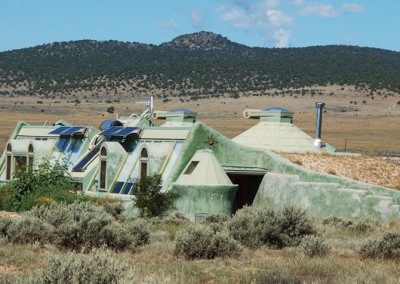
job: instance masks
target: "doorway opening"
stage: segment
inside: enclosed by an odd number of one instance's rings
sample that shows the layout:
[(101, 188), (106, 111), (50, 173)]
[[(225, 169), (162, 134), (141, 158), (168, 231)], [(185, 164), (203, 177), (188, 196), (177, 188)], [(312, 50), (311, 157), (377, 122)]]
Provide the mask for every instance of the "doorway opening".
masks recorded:
[(236, 174), (238, 173), (233, 174), (227, 173), (229, 177), (233, 184), (238, 184), (238, 189), (236, 194), (235, 211), (236, 211), (242, 208), (247, 205), (251, 206), (253, 202), (258, 190), (262, 180), (265, 174), (254, 175), (242, 174)]

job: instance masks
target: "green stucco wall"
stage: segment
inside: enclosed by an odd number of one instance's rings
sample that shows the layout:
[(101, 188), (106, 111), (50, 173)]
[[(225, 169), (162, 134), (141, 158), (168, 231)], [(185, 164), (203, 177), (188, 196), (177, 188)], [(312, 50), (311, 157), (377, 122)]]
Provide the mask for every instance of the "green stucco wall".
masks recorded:
[(237, 185), (183, 185), (174, 183), (172, 186), (172, 190), (178, 193), (180, 197), (176, 202), (176, 209), (190, 219), (195, 221), (200, 215), (202, 216), (217, 213), (225, 214), (229, 216), (233, 213), (234, 207), (234, 203), (237, 190)]
[[(214, 155), (222, 166), (245, 167), (253, 168), (257, 167), (267, 169), (268, 173), (264, 178), (252, 206), (267, 206), (275, 208), (279, 208), (286, 204), (292, 204), (307, 209), (311, 215), (320, 218), (335, 216), (352, 219), (363, 217), (374, 217), (382, 220), (399, 219), (400, 192), (396, 190), (382, 187), (332, 175), (320, 173), (303, 168), (272, 152), (240, 145), (233, 142), (211, 128), (201, 123), (195, 123), (184, 144), (182, 153), (179, 157), (170, 177), (164, 185), (171, 188), (171, 184), (175, 182), (196, 151), (200, 149), (211, 148)], [(192, 200), (191, 208), (206, 212), (209, 207), (204, 203), (205, 197), (197, 197)], [(215, 142), (211, 147), (208, 143), (211, 136)], [(180, 189), (188, 191), (192, 188), (186, 187)]]

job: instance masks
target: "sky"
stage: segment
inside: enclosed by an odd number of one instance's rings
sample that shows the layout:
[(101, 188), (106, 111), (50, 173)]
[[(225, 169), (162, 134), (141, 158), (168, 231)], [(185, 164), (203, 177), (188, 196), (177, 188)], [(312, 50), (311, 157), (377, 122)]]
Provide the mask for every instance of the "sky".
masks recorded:
[(204, 31), (220, 34), (232, 41), (252, 47), (300, 47), (322, 45), (348, 45), (365, 46), (400, 51), (400, 0), (394, 0), (267, 0), (0, 0), (0, 52), (56, 42), (87, 39), (98, 40), (116, 40), (126, 42), (137, 42), (157, 45), (170, 41), (180, 35)]

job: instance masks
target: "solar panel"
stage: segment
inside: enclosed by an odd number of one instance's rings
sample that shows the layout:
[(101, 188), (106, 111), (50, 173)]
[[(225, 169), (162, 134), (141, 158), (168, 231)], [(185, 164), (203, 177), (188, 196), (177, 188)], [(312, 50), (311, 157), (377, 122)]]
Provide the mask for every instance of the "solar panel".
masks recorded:
[(76, 127), (71, 127), (60, 133), (60, 135), (72, 135), (78, 132), (83, 132), (81, 131), (85, 129), (85, 127), (79, 126), (74, 126)]
[(87, 167), (92, 160), (98, 155), (100, 149), (101, 143), (99, 143), (86, 154), (74, 167), (73, 170), (73, 172), (84, 172)]
[(124, 182), (117, 182), (112, 191), (112, 193), (119, 193), (123, 186)]
[(70, 128), (72, 127), (66, 126), (62, 126), (50, 132), (49, 134), (59, 134), (65, 131)]
[(130, 190), (132, 187), (133, 183), (127, 182), (129, 183), (126, 183), (125, 187), (122, 192), (119, 193), (123, 194), (128, 194)]
[(126, 136), (135, 132), (140, 128), (137, 127), (126, 127), (117, 132), (112, 134), (114, 136)]
[(115, 126), (117, 127), (112, 127), (106, 130), (101, 132), (100, 135), (106, 136), (114, 134), (116, 132), (121, 130), (122, 129), (124, 128), (121, 126)]

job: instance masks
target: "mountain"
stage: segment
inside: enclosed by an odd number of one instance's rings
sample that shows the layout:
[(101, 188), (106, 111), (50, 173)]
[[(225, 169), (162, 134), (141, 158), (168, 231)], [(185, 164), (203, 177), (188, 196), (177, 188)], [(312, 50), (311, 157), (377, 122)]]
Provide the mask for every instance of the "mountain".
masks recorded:
[(75, 95), (107, 96), (117, 94), (133, 96), (148, 94), (156, 94), (160, 96), (188, 96), (192, 97), (229, 95), (264, 94), (270, 90), (290, 88), (299, 89), (332, 84), (350, 85), (370, 91), (385, 90), (400, 94), (400, 52), (364, 47), (336, 45), (299, 48), (253, 48), (233, 42), (223, 36), (209, 32), (200, 32), (179, 36), (171, 41), (160, 45), (113, 41), (101, 41), (85, 40), (55, 43), (0, 53), (0, 95), (39, 95), (56, 98)]

